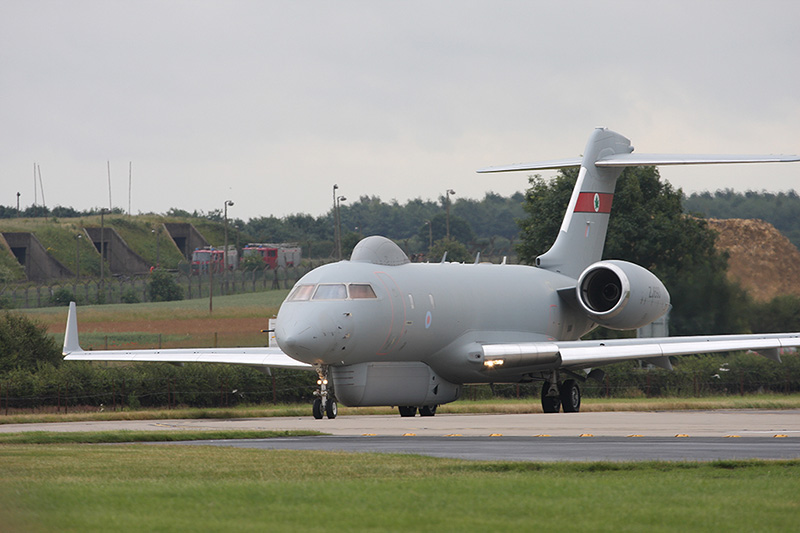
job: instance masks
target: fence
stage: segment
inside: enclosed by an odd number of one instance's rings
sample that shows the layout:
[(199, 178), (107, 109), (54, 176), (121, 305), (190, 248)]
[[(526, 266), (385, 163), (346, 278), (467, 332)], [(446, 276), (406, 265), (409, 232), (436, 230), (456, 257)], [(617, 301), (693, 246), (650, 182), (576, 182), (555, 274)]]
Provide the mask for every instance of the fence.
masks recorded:
[[(38, 285), (8, 285), (0, 291), (0, 307), (13, 308), (32, 308), (65, 305), (72, 299), (84, 304), (103, 303), (134, 303), (151, 301), (149, 290), (150, 274), (144, 274), (137, 276), (115, 276), (102, 281), (98, 279), (64, 280)], [(213, 295), (228, 295), (291, 288), (297, 280), (313, 268), (312, 263), (306, 265), (272, 270), (234, 271), (214, 275), (211, 282), (208, 275), (193, 275), (189, 273), (179, 272), (173, 274), (177, 282), (182, 287), (184, 299), (204, 298), (209, 296), (209, 285), (213, 282)]]

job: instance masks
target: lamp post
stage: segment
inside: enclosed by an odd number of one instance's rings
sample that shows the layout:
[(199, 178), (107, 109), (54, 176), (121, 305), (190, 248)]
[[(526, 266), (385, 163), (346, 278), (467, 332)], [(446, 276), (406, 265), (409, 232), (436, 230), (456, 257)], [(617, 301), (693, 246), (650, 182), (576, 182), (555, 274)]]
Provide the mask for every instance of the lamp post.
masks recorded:
[(338, 196), (336, 199), (336, 221), (338, 238), (337, 245), (337, 256), (338, 260), (342, 260), (341, 240), (342, 242), (341, 228), (340, 205), (341, 201), (346, 201), (346, 197), (342, 196)]
[(227, 210), (228, 206), (233, 206), (234, 202), (230, 200), (226, 200), (224, 204), (224, 262), (224, 269), (227, 273), (228, 267), (228, 225)]
[(105, 247), (104, 228), (104, 215), (106, 211), (106, 208), (101, 208), (100, 212), (101, 216), (101, 225), (100, 248), (100, 293), (102, 296), (98, 295), (99, 303), (105, 303), (104, 273), (104, 266), (106, 246)]
[(432, 224), (430, 220), (428, 220), (424, 222), (429, 228), (429, 252), (432, 247)]
[(449, 242), (450, 238), (450, 195), (456, 195), (455, 191), (452, 189), (448, 189), (446, 192), (446, 238)]
[(81, 233), (75, 235), (76, 249), (76, 282), (80, 277), (80, 254), (79, 252), (80, 248), (79, 244), (82, 237)]
[(333, 201), (334, 235), (334, 250), (337, 251), (337, 258), (341, 259), (338, 255), (339, 230), (338, 217), (337, 203), (336, 198), (336, 192), (338, 188), (338, 184), (333, 184)]
[(155, 235), (156, 239), (156, 263), (155, 267), (160, 269), (160, 235), (161, 229), (160, 225), (157, 225), (156, 228), (150, 231)]

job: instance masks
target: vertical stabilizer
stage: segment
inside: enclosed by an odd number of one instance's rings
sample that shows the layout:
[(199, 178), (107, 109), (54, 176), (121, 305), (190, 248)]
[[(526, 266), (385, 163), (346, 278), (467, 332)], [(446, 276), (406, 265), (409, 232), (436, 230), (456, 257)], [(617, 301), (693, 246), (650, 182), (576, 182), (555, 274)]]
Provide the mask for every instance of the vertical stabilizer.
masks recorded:
[(628, 139), (610, 130), (597, 128), (592, 134), (586, 146), (580, 168), (579, 175), (557, 238), (550, 250), (536, 258), (536, 263), (539, 267), (577, 278), (587, 266), (602, 259), (603, 251), (616, 182), (623, 169), (618, 167), (604, 168), (596, 166), (595, 162), (602, 158), (608, 158), (618, 154), (629, 154), (634, 150)]

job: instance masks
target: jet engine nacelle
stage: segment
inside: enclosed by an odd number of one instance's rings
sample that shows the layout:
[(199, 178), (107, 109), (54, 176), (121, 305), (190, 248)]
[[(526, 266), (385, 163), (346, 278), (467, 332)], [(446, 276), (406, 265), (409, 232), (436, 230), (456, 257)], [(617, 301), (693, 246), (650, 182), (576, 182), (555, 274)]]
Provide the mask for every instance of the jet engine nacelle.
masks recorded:
[(343, 404), (349, 406), (430, 406), (439, 405), (457, 400), (460, 394), (461, 387), (442, 379), (427, 364), (420, 362), (369, 362), (339, 367), (331, 367), (336, 398)]
[(622, 330), (639, 328), (652, 322), (666, 313), (670, 305), (670, 296), (662, 282), (648, 270), (635, 264), (623, 261), (612, 260), (598, 262), (591, 265), (580, 275), (576, 289), (577, 297), (581, 307), (593, 321), (608, 328)]

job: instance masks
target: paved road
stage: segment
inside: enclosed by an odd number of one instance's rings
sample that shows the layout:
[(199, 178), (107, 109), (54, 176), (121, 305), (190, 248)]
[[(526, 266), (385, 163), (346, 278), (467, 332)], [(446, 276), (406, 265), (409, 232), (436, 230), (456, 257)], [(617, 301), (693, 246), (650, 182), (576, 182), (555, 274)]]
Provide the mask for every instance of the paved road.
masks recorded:
[(207, 429), (315, 430), (339, 436), (400, 436), (407, 435), (444, 437), (448, 435), (481, 436), (501, 435), (534, 437), (541, 435), (572, 437), (589, 434), (599, 437), (626, 437), (630, 435), (641, 435), (647, 437), (674, 437), (682, 433), (693, 437), (772, 437), (785, 434), (790, 438), (800, 437), (800, 410), (719, 410), (714, 411), (613, 412), (556, 414), (517, 414), (507, 415), (485, 414), (454, 415), (440, 414), (434, 417), (401, 418), (397, 415), (341, 416), (333, 420), (315, 420), (311, 417), (283, 417), (277, 418), (148, 420), (30, 424), (0, 424), (0, 432), (37, 431), (77, 431)]
[(181, 420), (157, 420), (28, 424), (0, 424), (0, 432), (49, 431), (251, 429), (270, 430), (317, 429), (331, 436), (256, 440), (204, 441), (190, 443), (223, 446), (363, 452), (408, 453), (469, 459), (531, 461), (656, 460), (703, 460), (757, 458), (769, 459), (800, 458), (800, 410), (725, 410), (714, 411), (617, 412), (603, 413), (492, 415), (438, 415), (434, 417), (401, 418), (397, 416), (342, 416), (334, 420), (315, 420), (311, 417)]

